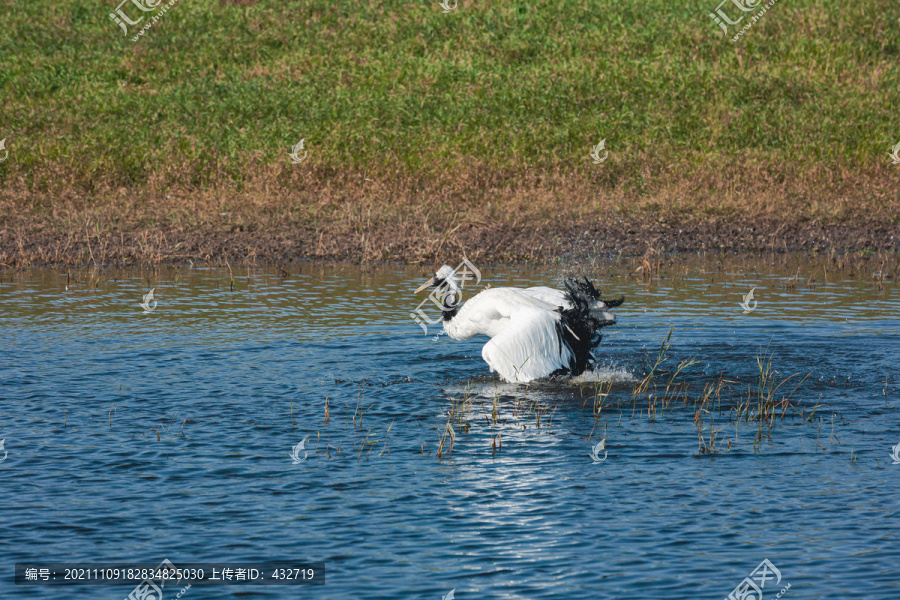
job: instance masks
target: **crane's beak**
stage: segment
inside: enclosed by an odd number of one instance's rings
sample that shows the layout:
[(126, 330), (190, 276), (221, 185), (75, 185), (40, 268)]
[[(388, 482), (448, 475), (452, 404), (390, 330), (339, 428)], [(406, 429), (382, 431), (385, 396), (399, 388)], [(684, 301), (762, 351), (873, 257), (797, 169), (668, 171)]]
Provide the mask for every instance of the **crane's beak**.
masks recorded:
[(427, 289), (436, 285), (435, 279), (433, 276), (430, 280), (421, 286), (416, 290), (415, 289), (415, 293), (419, 293)]

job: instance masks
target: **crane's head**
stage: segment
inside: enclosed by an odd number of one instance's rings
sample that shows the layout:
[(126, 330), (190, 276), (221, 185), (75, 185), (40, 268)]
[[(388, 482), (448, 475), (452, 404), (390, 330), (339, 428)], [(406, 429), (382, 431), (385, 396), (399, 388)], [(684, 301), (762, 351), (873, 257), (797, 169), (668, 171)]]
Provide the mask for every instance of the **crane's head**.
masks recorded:
[[(431, 294), (434, 300), (441, 305), (444, 321), (448, 321), (456, 316), (462, 297), (460, 278), (452, 267), (443, 265), (431, 279), (417, 289), (416, 294), (431, 287), (437, 287)], [(471, 273), (464, 271), (462, 277), (463, 281), (475, 278)]]
[(452, 291), (457, 291), (459, 280), (453, 268), (447, 265), (443, 265), (436, 273), (433, 278), (418, 288), (415, 293), (423, 291), (430, 287), (445, 287)]

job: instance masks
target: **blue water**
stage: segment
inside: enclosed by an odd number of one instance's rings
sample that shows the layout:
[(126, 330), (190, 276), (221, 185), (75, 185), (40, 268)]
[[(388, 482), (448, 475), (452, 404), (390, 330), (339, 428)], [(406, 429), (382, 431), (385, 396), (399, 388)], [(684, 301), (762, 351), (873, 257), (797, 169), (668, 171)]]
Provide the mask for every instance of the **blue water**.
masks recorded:
[[(424, 333), (408, 316), (422, 298), (412, 294), (430, 269), (297, 265), (286, 279), (265, 270), (234, 268), (234, 285), (227, 270), (181, 268), (65, 273), (50, 269), (3, 275), (0, 281), (0, 434), (7, 458), (0, 464), (0, 597), (123, 599), (134, 586), (13, 586), (13, 564), (30, 562), (103, 563), (319, 562), (323, 585), (298, 587), (192, 586), (182, 598), (441, 598), (454, 588), (456, 599), (723, 599), (766, 558), (780, 571), (780, 582), (766, 581), (762, 596), (792, 598), (900, 598), (900, 468), (888, 456), (899, 441), (900, 294), (890, 278), (880, 287), (863, 275), (834, 272), (810, 282), (810, 259), (799, 255), (775, 266), (762, 257), (724, 266), (712, 260), (685, 261), (651, 282), (631, 275), (625, 264), (594, 273), (605, 295), (626, 294), (617, 326), (606, 331), (595, 381), (509, 386), (496, 380), (479, 357), (484, 338), (460, 342)], [(756, 389), (757, 357), (768, 351), (779, 380), (797, 374), (776, 393), (797, 404), (757, 443), (757, 423), (731, 423), (722, 407)], [(558, 285), (561, 270), (483, 265), (484, 285)], [(720, 429), (719, 453), (700, 453), (693, 399), (715, 382), (723, 382), (718, 407), (702, 413), (701, 436)], [(670, 328), (672, 345), (655, 386), (632, 402), (632, 391), (649, 371)], [(685, 397), (649, 414), (679, 361), (697, 360), (673, 381)], [(450, 410), (465, 404), (469, 415), (454, 425), (455, 438), (437, 453)], [(592, 415), (592, 398), (606, 381), (612, 382), (599, 417)], [(308, 436), (308, 460), (294, 465), (290, 449)], [(758, 308), (745, 315), (737, 303), (754, 285)], [(589, 450), (605, 436), (607, 459), (594, 465)], [(152, 286), (159, 304), (148, 314), (138, 304)], [(174, 599), (179, 589), (168, 586), (163, 599)], [(789, 281), (801, 265), (799, 285)]]

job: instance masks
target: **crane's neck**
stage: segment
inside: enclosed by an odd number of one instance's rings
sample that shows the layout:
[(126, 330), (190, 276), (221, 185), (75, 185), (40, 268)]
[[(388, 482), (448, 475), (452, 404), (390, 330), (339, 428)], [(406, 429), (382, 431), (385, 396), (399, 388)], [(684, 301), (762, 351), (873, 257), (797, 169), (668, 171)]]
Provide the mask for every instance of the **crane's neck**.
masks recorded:
[(457, 315), (459, 308), (457, 301), (458, 288), (452, 288), (443, 295), (442, 302), (442, 310), (443, 320), (446, 324)]

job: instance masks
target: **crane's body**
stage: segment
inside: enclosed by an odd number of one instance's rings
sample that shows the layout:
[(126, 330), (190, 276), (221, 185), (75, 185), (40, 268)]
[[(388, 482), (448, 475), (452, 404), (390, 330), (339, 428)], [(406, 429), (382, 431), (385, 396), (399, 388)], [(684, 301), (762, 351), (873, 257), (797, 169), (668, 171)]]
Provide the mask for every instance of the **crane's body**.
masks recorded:
[[(594, 361), (592, 351), (600, 341), (599, 329), (615, 323), (615, 317), (605, 309), (621, 304), (621, 300), (605, 302), (600, 299), (600, 293), (587, 279), (583, 282), (570, 279), (566, 281), (566, 292), (546, 287), (516, 288), (508, 287), (492, 288), (481, 292), (460, 306), (455, 306), (455, 294), (445, 294), (444, 331), (452, 339), (463, 340), (482, 334), (490, 338), (482, 350), (482, 356), (492, 370), (509, 382), (525, 382), (558, 375), (579, 375)], [(430, 283), (420, 287), (418, 292), (431, 285), (440, 286), (448, 284), (453, 291), (459, 288), (451, 267), (443, 266)]]

